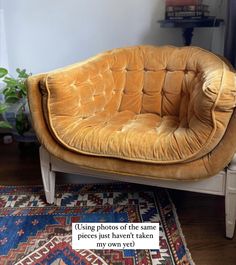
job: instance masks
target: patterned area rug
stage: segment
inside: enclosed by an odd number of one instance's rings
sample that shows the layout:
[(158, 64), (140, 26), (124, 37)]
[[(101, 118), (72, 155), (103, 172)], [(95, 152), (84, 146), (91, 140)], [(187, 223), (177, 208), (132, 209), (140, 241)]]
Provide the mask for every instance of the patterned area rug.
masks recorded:
[[(97, 265), (150, 265), (181, 265), (194, 264), (186, 247), (175, 209), (168, 195), (166, 190), (138, 185), (128, 184), (98, 184), (94, 185), (57, 185), (55, 205), (49, 205), (45, 203), (44, 191), (42, 186), (27, 187), (29, 186), (19, 187), (15, 186), (7, 187), (0, 186), (0, 265), (11, 264), (37, 264), (69, 265), (73, 264), (86, 265), (90, 264)], [(160, 222), (160, 249), (146, 250), (73, 250), (71, 246), (71, 222)]]

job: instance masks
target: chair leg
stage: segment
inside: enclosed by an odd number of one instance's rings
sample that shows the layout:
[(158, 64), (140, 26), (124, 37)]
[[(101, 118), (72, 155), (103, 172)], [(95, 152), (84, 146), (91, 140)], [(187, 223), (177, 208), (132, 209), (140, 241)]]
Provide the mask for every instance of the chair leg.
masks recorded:
[(40, 161), (41, 171), (43, 182), (46, 199), (46, 200), (49, 204), (53, 204), (54, 203), (55, 193), (55, 172), (51, 171), (50, 156), (50, 155), (46, 149), (42, 146), (41, 146), (39, 151), (40, 155)]
[(226, 237), (228, 238), (232, 238), (234, 234), (236, 218), (236, 165), (235, 156), (234, 159), (231, 163), (227, 169), (226, 187), (225, 198), (225, 204), (226, 222)]

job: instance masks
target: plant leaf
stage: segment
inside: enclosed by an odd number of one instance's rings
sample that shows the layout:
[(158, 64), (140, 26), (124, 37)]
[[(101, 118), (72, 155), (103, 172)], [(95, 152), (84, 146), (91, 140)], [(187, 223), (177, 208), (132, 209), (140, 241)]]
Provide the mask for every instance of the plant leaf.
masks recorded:
[(8, 103), (15, 103), (20, 100), (19, 99), (17, 96), (11, 95), (10, 96), (6, 96), (5, 98), (5, 102)]
[(0, 114), (4, 113), (6, 111), (7, 107), (7, 105), (5, 104), (0, 104)]
[(8, 122), (4, 121), (0, 121), (0, 128), (7, 128), (11, 129), (12, 127)]
[(18, 73), (18, 77), (24, 79), (28, 78), (30, 74), (26, 73), (26, 69), (20, 70), (22, 69), (17, 68), (16, 71)]
[(29, 131), (30, 127), (30, 124), (27, 116), (23, 111), (21, 107), (18, 112), (16, 116), (16, 129), (19, 134), (22, 135), (26, 132)]
[(8, 70), (4, 68), (0, 68), (0, 78), (1, 78), (7, 75), (8, 74)]
[(8, 85), (17, 85), (18, 83), (19, 82), (15, 79), (10, 77), (6, 77), (3, 79), (4, 83), (6, 83)]

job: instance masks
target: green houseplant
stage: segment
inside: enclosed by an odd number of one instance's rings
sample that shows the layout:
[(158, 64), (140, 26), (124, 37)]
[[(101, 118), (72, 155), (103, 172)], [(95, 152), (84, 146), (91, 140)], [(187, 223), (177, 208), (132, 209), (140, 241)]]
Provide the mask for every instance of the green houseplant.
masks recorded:
[(0, 103), (0, 113), (3, 117), (5, 121), (1, 121), (0, 126), (1, 127), (13, 128), (13, 134), (17, 135), (22, 138), (31, 130), (31, 126), (29, 116), (27, 97), (27, 90), (25, 82), (26, 80), (31, 74), (27, 73), (25, 69), (22, 70), (18, 68), (16, 70), (17, 76), (13, 77), (9, 74), (7, 69), (3, 68), (0, 68), (0, 78), (4, 84), (3, 88), (1, 91), (4, 97), (4, 103)]

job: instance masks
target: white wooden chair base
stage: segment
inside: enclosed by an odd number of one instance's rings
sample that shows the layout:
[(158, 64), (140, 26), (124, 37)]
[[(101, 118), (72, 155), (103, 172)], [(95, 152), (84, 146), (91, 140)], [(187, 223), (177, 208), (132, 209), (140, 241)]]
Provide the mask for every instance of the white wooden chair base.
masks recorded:
[(228, 167), (226, 171), (226, 178), (225, 197), (225, 204), (226, 224), (226, 237), (231, 238), (233, 237), (235, 229), (236, 217), (236, 154)]
[(226, 238), (232, 238), (234, 234), (236, 218), (236, 155), (230, 164), (226, 169), (221, 171), (217, 175), (207, 179), (196, 181), (171, 181), (147, 179), (145, 178), (120, 175), (109, 173), (103, 173), (91, 170), (88, 170), (61, 160), (49, 154), (45, 148), (41, 146), (40, 149), (40, 162), (44, 188), (45, 192), (46, 200), (50, 204), (54, 203), (55, 197), (55, 172), (61, 172), (93, 177), (95, 176), (99, 178), (129, 182), (155, 186), (190, 191), (225, 196), (226, 233)]
[(46, 199), (46, 201), (50, 204), (54, 203), (55, 193), (55, 172), (51, 170), (51, 164), (50, 155), (45, 148), (41, 147), (40, 148), (40, 163), (41, 171), (43, 182)]

